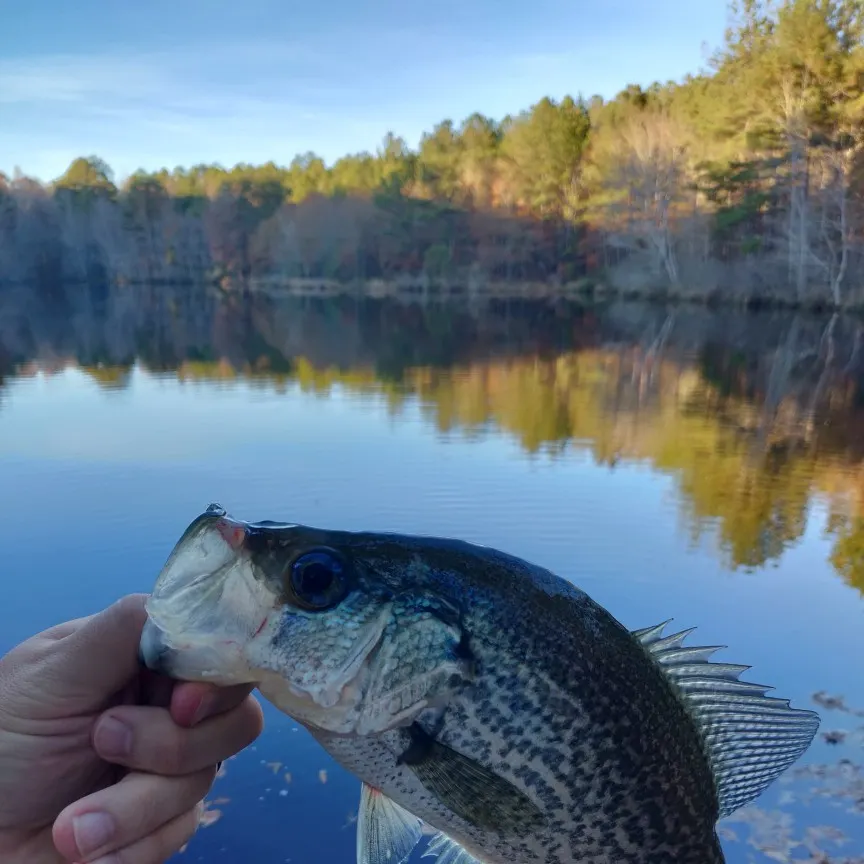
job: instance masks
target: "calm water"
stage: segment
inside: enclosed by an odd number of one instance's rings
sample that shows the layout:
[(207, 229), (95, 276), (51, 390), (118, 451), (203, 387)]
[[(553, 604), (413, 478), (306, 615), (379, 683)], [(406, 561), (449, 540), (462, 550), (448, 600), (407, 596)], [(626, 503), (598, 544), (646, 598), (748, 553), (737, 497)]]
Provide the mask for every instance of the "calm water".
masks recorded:
[[(729, 862), (864, 860), (864, 801), (859, 708), (864, 708), (862, 598), (864, 587), (864, 353), (855, 321), (649, 308), (631, 304), (591, 309), (572, 304), (507, 303), (442, 307), (406, 301), (234, 298), (199, 289), (95, 290), (69, 287), (49, 296), (0, 293), (0, 504), (6, 536), (0, 650), (59, 620), (89, 613), (129, 591), (146, 591), (187, 522), (214, 500), (241, 518), (291, 520), (320, 525), (454, 535), (524, 556), (576, 582), (632, 629), (672, 618), (703, 644), (726, 644), (722, 658), (753, 665), (750, 679), (768, 684), (802, 708), (840, 696), (845, 702), (822, 709), (824, 732), (801, 762), (760, 800), (722, 825)], [(257, 744), (229, 763), (214, 789), (209, 821), (178, 861), (353, 862), (358, 781), (345, 774), (289, 719), (265, 705), (267, 729)]]

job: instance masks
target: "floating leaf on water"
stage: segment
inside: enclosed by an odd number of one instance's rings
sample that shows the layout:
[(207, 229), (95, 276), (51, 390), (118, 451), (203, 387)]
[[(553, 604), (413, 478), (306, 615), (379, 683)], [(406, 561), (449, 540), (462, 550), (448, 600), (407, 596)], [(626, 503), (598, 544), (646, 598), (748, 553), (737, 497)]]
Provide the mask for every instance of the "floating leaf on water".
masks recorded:
[(753, 805), (745, 807), (728, 817), (729, 821), (747, 825), (751, 830), (747, 841), (750, 846), (760, 851), (771, 860), (782, 862), (791, 862), (793, 852), (802, 842), (793, 838), (793, 820), (791, 815), (778, 810), (767, 810)]
[(203, 813), (199, 821), (199, 824), (205, 827), (212, 825), (221, 818), (222, 814), (221, 810), (208, 810)]
[[(739, 838), (734, 830), (724, 825), (720, 825), (717, 830), (719, 837), (723, 840), (731, 842), (737, 842)], [(430, 831), (424, 831), (424, 833), (434, 833)]]
[[(804, 806), (812, 805), (833, 807), (853, 816), (864, 817), (864, 765), (851, 758), (864, 743), (864, 727), (848, 730), (830, 730), (821, 734), (825, 743), (842, 748), (838, 759), (823, 763), (807, 763), (794, 766), (783, 777), (778, 799), (781, 808), (794, 804), (797, 812), (778, 808), (771, 810), (750, 805), (726, 818), (717, 828), (723, 842), (746, 844), (771, 861), (797, 864), (809, 861), (825, 864), (864, 864), (859, 831), (853, 831), (850, 836), (838, 827), (823, 824), (809, 825), (796, 822), (802, 815)], [(825, 710), (841, 712), (856, 717), (864, 716), (864, 711), (849, 707), (842, 697), (829, 695), (820, 690), (812, 699)], [(734, 822), (745, 828), (733, 832), (727, 825)], [(844, 846), (843, 855), (837, 850)]]
[(275, 774), (278, 773), (283, 763), (279, 762), (268, 762), (264, 764)]
[(328, 777), (326, 769), (321, 769), (318, 773), (319, 780), (322, 784), (326, 784)]
[(289, 784), (292, 782), (292, 776), (290, 772), (285, 772), (284, 777), (284, 781)]
[[(221, 797), (215, 799), (203, 801), (198, 823), (198, 827), (207, 827), (213, 824), (219, 820), (223, 814), (217, 805), (223, 805), (229, 803), (230, 799), (226, 797)], [(187, 851), (191, 838), (177, 851), (184, 854)]]
[[(215, 801), (210, 801), (204, 800), (201, 812), (199, 816), (199, 826), (207, 827), (217, 822), (223, 816), (222, 811), (215, 806)], [(219, 799), (221, 803), (227, 802), (228, 799)]]
[(832, 710), (850, 714), (857, 716), (864, 716), (864, 710), (856, 710), (851, 708), (847, 705), (843, 696), (833, 696), (828, 694), (824, 691), (818, 691), (811, 696), (812, 701), (827, 710)]

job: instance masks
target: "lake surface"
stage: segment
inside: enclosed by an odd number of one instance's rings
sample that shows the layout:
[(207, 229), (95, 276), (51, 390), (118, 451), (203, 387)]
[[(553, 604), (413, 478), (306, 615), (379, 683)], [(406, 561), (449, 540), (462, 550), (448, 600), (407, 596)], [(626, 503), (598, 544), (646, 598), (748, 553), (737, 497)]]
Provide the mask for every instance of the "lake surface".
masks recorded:
[[(791, 860), (864, 861), (864, 778), (861, 766), (864, 648), (864, 353), (857, 321), (618, 304), (602, 307), (521, 301), (452, 305), (400, 300), (241, 297), (198, 288), (99, 289), (74, 285), (46, 295), (0, 290), (0, 504), (6, 535), (0, 651), (58, 621), (92, 612), (129, 591), (148, 591), (172, 546), (189, 521), (215, 500), (239, 518), (289, 520), (334, 527), (444, 534), (498, 547), (554, 570), (583, 588), (631, 629), (673, 618), (675, 627), (698, 627), (689, 643), (729, 645), (717, 658), (751, 665), (748, 679), (774, 686), (778, 695), (823, 714), (822, 732), (807, 755), (758, 801), (721, 824), (729, 864)], [(293, 722), (265, 704), (267, 729), (257, 743), (225, 766), (211, 797), (209, 821), (177, 861), (353, 862), (359, 783), (344, 772)]]

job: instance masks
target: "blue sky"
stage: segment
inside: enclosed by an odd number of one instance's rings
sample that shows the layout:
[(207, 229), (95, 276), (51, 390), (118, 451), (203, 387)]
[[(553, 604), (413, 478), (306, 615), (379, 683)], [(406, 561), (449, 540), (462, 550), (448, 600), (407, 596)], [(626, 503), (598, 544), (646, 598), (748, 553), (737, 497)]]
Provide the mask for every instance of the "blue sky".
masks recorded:
[(706, 66), (705, 47), (719, 47), (727, 19), (726, 0), (437, 0), (423, 4), (409, 0), (317, 0), (301, 4), (291, 0), (32, 0), (25, 4), (5, 4), (0, 35), (0, 170), (10, 173), (16, 167), (43, 180), (56, 178), (79, 155), (99, 154), (121, 178), (140, 167), (150, 170), (206, 162), (289, 162), (296, 153), (314, 150), (329, 163), (346, 152), (374, 151), (389, 129), (415, 147), (422, 132), (447, 116), (457, 122), (476, 110), (497, 118), (524, 109), (544, 95), (613, 95), (628, 84), (677, 79)]

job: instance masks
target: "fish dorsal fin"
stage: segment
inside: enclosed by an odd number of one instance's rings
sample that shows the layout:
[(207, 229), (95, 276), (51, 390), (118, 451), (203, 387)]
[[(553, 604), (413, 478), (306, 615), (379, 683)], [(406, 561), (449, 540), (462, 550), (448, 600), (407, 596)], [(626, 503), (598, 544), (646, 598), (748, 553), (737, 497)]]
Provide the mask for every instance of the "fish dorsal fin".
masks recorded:
[(358, 811), (356, 852), (357, 864), (403, 864), (407, 859), (420, 839), (422, 832), (422, 821), (366, 783), (362, 783), (360, 807)]
[(436, 857), (436, 864), (483, 864), (479, 860), (469, 853), (460, 845), (445, 834), (439, 831), (431, 839), (422, 857)]
[(707, 658), (725, 646), (684, 647), (682, 643), (693, 629), (663, 636), (668, 621), (653, 627), (632, 631), (633, 635), (650, 653), (677, 688), (701, 734), (716, 783), (721, 819), (757, 797), (808, 748), (819, 727), (819, 716), (813, 711), (791, 708), (788, 700), (765, 696), (766, 691), (774, 688), (740, 681), (739, 676), (750, 666), (713, 662)]

